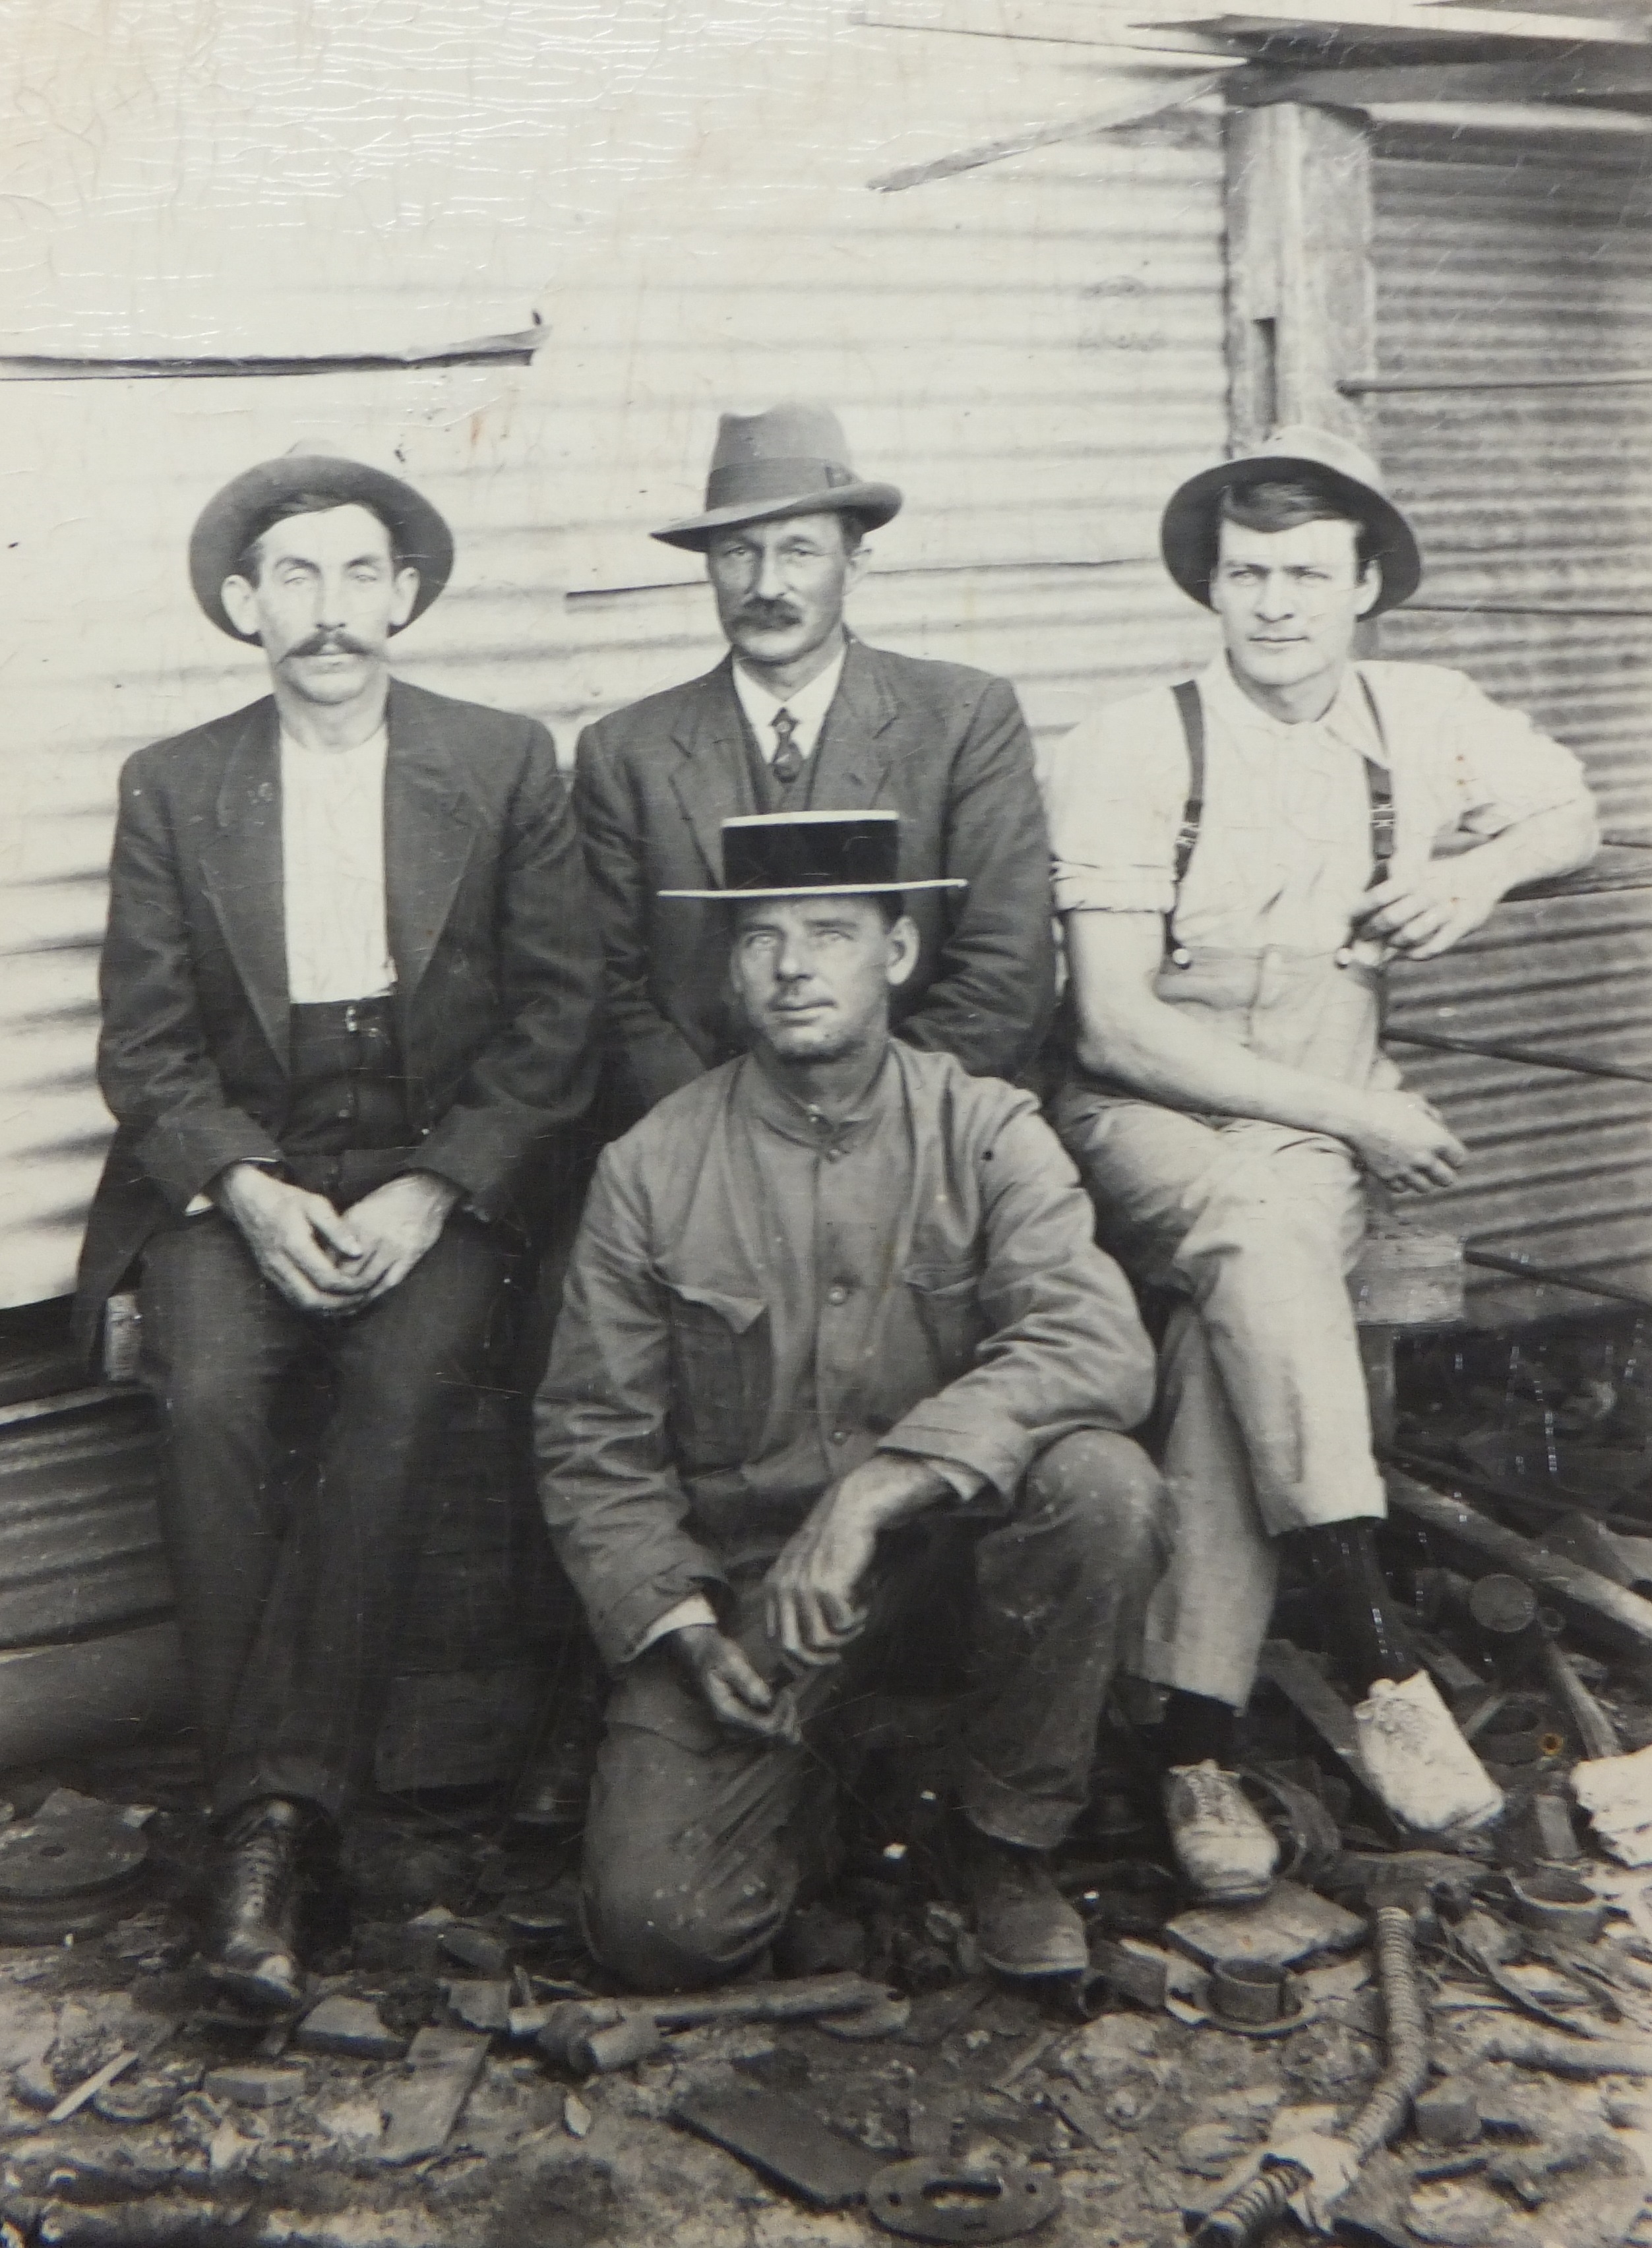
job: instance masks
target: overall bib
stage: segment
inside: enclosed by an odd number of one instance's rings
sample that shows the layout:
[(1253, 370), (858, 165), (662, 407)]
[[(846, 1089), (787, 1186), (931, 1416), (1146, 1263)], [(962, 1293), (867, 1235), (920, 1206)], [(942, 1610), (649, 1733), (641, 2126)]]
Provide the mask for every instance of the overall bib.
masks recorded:
[[(1161, 1356), (1160, 1405), (1174, 1558), (1148, 1607), (1142, 1670), (1151, 1681), (1243, 1707), (1271, 1620), (1278, 1570), (1272, 1539), (1289, 1530), (1384, 1513), (1347, 1274), (1358, 1258), (1367, 1220), (1359, 1171), (1343, 1141), (1261, 1121), (1169, 1110), (1074, 1070), (1056, 1100), (1056, 1125), (1098, 1205), (1100, 1237), (1139, 1285), (1176, 1298)], [(1347, 947), (1333, 954), (1189, 949), (1176, 941), (1173, 908), (1155, 993), (1211, 1033), (1270, 1060), (1357, 1087), (1395, 1087), (1400, 1075), (1381, 1051), (1381, 975)], [(1174, 862), (1178, 894), (1197, 842), (1203, 801), (1204, 726), (1196, 686), (1189, 682), (1175, 689), (1187, 739), (1191, 780)], [(1393, 848), (1393, 805), (1387, 771), (1368, 759), (1374, 883), (1385, 879)], [(1381, 741), (1381, 720), (1366, 686)]]

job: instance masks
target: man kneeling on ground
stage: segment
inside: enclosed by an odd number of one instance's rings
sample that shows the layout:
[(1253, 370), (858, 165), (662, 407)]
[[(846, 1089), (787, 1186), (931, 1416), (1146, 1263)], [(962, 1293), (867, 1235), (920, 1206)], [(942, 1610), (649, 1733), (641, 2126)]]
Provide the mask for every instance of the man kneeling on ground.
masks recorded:
[(889, 997), (912, 970), (918, 943), (896, 881), (899, 815), (881, 812), (751, 817), (725, 823), (723, 901), (735, 925), (730, 977), (751, 1049), (671, 1095), (603, 1155), (582, 1223), (537, 1421), (540, 1492), (553, 1538), (616, 1678), (585, 1835), (586, 1934), (602, 1964), (641, 1988), (691, 1987), (759, 1963), (805, 1887), (831, 1869), (820, 1721), (875, 1683), (902, 1615), (945, 1614), (963, 1581), (972, 1683), (959, 1701), (948, 1763), (947, 1860), (990, 1964), (1011, 1976), (1072, 1973), (1086, 1964), (1083, 1927), (1051, 1879), (1047, 1859), (1082, 1807), (1100, 1711), (1123, 1638), (1134, 1631), (1162, 1566), (1159, 1479), (1126, 1434), (1149, 1408), (1154, 1363), (1127, 1283), (1095, 1246), (1084, 1192), (1030, 1095), (890, 1038)]

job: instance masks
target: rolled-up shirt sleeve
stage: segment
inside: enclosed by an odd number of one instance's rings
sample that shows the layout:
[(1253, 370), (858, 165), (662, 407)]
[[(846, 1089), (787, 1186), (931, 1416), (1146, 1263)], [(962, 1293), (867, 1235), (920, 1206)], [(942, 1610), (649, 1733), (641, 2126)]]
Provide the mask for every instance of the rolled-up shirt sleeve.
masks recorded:
[(1049, 754), (1041, 776), (1051, 839), (1052, 901), (1056, 914), (1096, 910), (1169, 915), (1175, 903), (1175, 845), (1187, 790), (1187, 757), (1171, 696), (1162, 691), (1134, 697), (1082, 720)]
[(1593, 801), (1581, 762), (1572, 751), (1540, 730), (1525, 713), (1496, 703), (1466, 675), (1455, 674), (1457, 690), (1442, 729), (1458, 805), (1457, 827), (1463, 833), (1487, 840), (1526, 819), (1573, 804), (1591, 805)]

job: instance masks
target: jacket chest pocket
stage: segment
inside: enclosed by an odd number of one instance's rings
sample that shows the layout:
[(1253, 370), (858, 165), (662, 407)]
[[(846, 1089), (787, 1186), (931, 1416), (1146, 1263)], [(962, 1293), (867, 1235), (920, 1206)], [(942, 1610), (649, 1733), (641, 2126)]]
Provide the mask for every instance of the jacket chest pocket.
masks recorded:
[(729, 1293), (674, 1279), (662, 1272), (667, 1300), (672, 1393), (669, 1422), (682, 1463), (691, 1471), (739, 1465), (751, 1458), (758, 1444), (767, 1411), (770, 1383), (768, 1325), (762, 1299)]
[(953, 1378), (973, 1364), (976, 1350), (986, 1333), (987, 1324), (978, 1301), (978, 1274), (972, 1264), (915, 1262), (904, 1267), (901, 1276), (920, 1325), (947, 1379)]

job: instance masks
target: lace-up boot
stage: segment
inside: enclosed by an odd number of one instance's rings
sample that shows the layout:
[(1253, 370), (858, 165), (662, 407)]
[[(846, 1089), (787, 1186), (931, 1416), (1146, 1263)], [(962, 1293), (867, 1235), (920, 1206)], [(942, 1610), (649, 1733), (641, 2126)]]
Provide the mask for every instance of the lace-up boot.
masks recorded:
[(225, 1833), (204, 1957), (213, 1978), (252, 2005), (281, 2011), (297, 2006), (303, 1994), (303, 1981), (295, 1948), (300, 1852), (312, 1815), (297, 1803), (272, 1797), (247, 1806)]
[(1278, 1863), (1278, 1846), (1271, 1831), (1244, 1794), (1237, 1779), (1210, 1761), (1170, 1770), (1164, 1779), (1164, 1810), (1173, 1852), (1187, 1881), (1202, 1897), (1213, 1902), (1230, 1902), (1259, 1899), (1267, 1894)]
[(945, 1854), (949, 1882), (959, 1902), (971, 1909), (981, 1956), (986, 1965), (1008, 1977), (1033, 1977), (1080, 1973), (1089, 1964), (1084, 1921), (1055, 1886), (1046, 1853), (1011, 1844), (981, 1832), (961, 1812), (953, 1812), (945, 1833)]
[(1497, 1817), (1505, 1798), (1457, 1728), (1428, 1674), (1421, 1671), (1400, 1683), (1380, 1678), (1373, 1685), (1369, 1698), (1354, 1708), (1361, 1763), (1371, 1786), (1393, 1815), (1415, 1831), (1433, 1834), (1474, 1830)]

